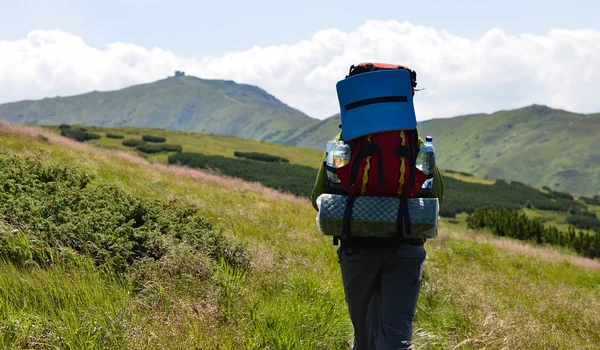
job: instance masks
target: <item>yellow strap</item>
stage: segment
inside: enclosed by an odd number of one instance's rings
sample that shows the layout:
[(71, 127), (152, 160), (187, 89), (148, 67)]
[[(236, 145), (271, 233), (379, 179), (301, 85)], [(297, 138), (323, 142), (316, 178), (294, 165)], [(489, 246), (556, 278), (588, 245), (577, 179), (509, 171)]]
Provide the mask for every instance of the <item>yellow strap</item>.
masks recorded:
[[(364, 195), (366, 191), (366, 187), (368, 182), (369, 177), (370, 163), (371, 156), (367, 156), (366, 159), (366, 165), (363, 174), (361, 190), (361, 195)], [(372, 142), (372, 135), (369, 135), (367, 139), (368, 143), (371, 144)]]
[[(400, 161), (400, 170), (399, 183), (397, 191), (397, 193), (399, 197), (402, 195), (404, 186), (403, 185), (405, 181), (405, 170), (406, 172), (405, 158), (401, 156)], [(401, 129), (400, 133), (401, 141), (402, 146), (406, 146), (406, 142), (405, 131)]]

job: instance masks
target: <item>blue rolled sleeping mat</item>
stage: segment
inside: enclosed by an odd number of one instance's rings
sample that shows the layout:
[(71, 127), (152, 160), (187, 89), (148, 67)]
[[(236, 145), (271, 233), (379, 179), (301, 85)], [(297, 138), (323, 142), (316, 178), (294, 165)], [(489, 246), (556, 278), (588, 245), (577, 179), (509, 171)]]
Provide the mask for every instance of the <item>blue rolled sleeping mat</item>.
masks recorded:
[(377, 132), (402, 129), (415, 129), (417, 125), (416, 115), (413, 102), (412, 89), (409, 72), (402, 69), (396, 70), (382, 70), (364, 73), (343, 79), (336, 84), (336, 89), (340, 107), (343, 139), (347, 141), (362, 136)]

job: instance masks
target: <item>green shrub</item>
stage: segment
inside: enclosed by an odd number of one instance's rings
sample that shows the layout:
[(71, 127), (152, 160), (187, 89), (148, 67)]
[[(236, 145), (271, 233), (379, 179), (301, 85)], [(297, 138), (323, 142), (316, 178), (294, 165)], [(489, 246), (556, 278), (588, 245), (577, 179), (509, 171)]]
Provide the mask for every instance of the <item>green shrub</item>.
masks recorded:
[(123, 134), (111, 133), (106, 133), (106, 137), (108, 138), (117, 139), (124, 139), (124, 135)]
[(259, 162), (252, 160), (231, 158), (220, 156), (209, 156), (198, 153), (190, 153), (186, 152), (172, 155), (168, 158), (169, 164), (182, 164), (191, 167), (217, 170), (222, 174), (240, 178), (252, 182), (259, 182), (268, 187), (300, 196), (309, 197), (311, 193), (317, 171), (315, 168), (293, 164), (280, 162)]
[(569, 247), (578, 253), (584, 256), (593, 258), (600, 257), (600, 233), (589, 233), (581, 231), (577, 234), (573, 228), (569, 228), (568, 232), (562, 232), (554, 227), (545, 227), (541, 221), (537, 219), (529, 219), (526, 215), (517, 211), (511, 211), (504, 209), (486, 208), (482, 208), (475, 211), (468, 219), (468, 227), (474, 229), (489, 228), (494, 235), (505, 236), (522, 240), (532, 241), (541, 244), (545, 243)]
[(136, 147), (136, 149), (144, 153), (149, 153), (170, 152), (181, 152), (183, 148), (179, 145), (167, 144), (141, 144)]
[(595, 205), (600, 206), (600, 197), (596, 196), (592, 198), (586, 197), (581, 197), (582, 200), (587, 204), (591, 205)]
[(577, 228), (587, 230), (592, 230), (600, 232), (600, 221), (594, 213), (587, 212), (585, 213), (571, 214), (567, 216), (567, 222), (571, 225)]
[(157, 136), (147, 135), (142, 135), (142, 140), (148, 142), (161, 143), (166, 141), (166, 138)]
[(61, 130), (61, 135), (77, 141), (82, 142), (90, 140), (97, 139), (101, 138), (101, 136), (97, 134), (87, 132), (87, 129), (80, 129), (66, 128)]
[(235, 151), (233, 156), (244, 158), (260, 161), (265, 162), (278, 162), (289, 163), (288, 159), (272, 155), (262, 153), (254, 152), (247, 153), (243, 152)]
[(145, 144), (146, 143), (142, 140), (136, 139), (124, 139), (126, 140), (122, 141), (122, 145), (129, 147), (137, 147), (137, 146)]
[[(136, 261), (148, 259), (159, 261), (175, 246), (181, 246), (192, 254), (198, 254), (216, 263), (223, 259), (233, 267), (245, 269), (249, 266), (248, 255), (243, 247), (228, 239), (207, 220), (198, 214), (196, 206), (178, 202), (170, 203), (132, 195), (115, 186), (92, 183), (93, 176), (66, 166), (45, 165), (38, 159), (13, 156), (0, 159), (0, 221), (14, 227), (23, 228), (31, 242), (39, 242), (47, 250), (63, 251), (71, 249), (93, 260), (95, 264), (116, 272), (123, 272)], [(16, 240), (0, 234), (0, 258), (8, 258), (17, 266), (35, 257), (29, 254), (20, 254), (14, 249)], [(47, 264), (48, 254), (35, 254), (40, 264)]]
[(553, 198), (560, 198), (564, 199), (573, 200), (574, 198), (571, 194), (564, 192), (554, 191), (550, 191), (549, 195)]

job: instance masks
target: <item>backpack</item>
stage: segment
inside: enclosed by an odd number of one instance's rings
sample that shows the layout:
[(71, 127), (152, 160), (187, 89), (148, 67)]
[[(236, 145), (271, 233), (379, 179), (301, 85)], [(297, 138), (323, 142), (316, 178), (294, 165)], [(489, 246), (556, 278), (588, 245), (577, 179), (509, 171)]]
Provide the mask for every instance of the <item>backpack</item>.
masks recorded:
[(362, 63), (350, 67), (349, 74), (342, 80), (338, 82), (337, 89), (342, 119), (340, 139), (350, 146), (351, 154), (349, 163), (339, 168), (335, 168), (325, 164), (326, 169), (335, 174), (340, 180), (339, 185), (328, 180), (328, 193), (348, 195), (345, 219), (346, 229), (343, 229), (342, 242), (350, 236), (349, 218), (354, 200), (357, 196), (397, 197), (401, 199), (397, 219), (398, 229), (410, 235), (411, 231), (407, 200), (417, 196), (427, 176), (415, 166), (420, 147), (414, 108), (412, 101), (417, 83), (416, 72), (405, 66), (379, 63)]

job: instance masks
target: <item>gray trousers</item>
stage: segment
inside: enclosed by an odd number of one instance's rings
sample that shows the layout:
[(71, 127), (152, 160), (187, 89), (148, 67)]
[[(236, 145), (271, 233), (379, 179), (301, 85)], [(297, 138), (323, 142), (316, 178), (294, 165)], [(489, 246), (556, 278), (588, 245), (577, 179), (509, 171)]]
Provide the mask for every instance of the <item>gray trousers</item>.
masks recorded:
[(403, 244), (393, 251), (390, 247), (382, 248), (361, 248), (358, 254), (346, 255), (342, 247), (338, 248), (338, 256), (341, 269), (345, 295), (350, 317), (354, 328), (354, 350), (384, 350), (409, 349), (412, 338), (412, 323), (420, 290), (420, 282), (423, 265), (426, 255), (424, 247)]

